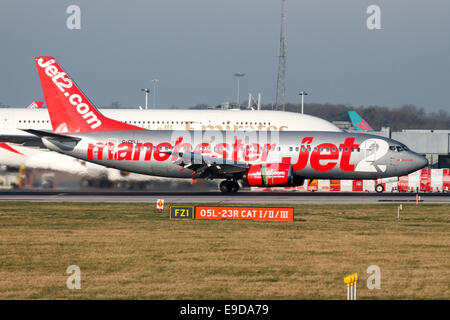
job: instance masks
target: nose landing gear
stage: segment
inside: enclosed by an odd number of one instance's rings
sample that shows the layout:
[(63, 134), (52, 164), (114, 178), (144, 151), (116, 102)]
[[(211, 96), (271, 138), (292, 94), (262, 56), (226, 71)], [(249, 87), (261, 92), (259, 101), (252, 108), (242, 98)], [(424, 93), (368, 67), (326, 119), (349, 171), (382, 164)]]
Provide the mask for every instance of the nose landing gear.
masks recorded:
[(224, 180), (219, 184), (219, 188), (222, 193), (233, 193), (237, 192), (240, 188), (240, 187), (237, 181), (233, 180)]
[(385, 189), (383, 185), (381, 184), (377, 184), (375, 187), (375, 191), (378, 193), (380, 193), (384, 192)]

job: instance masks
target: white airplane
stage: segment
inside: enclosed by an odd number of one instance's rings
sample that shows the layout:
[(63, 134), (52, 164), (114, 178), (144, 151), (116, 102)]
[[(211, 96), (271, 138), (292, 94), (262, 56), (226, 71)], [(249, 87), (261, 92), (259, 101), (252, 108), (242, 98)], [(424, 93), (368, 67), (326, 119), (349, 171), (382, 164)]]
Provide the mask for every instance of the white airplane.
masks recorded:
[[(342, 131), (333, 124), (325, 120), (313, 116), (290, 112), (272, 111), (228, 110), (149, 110), (127, 109), (102, 109), (101, 112), (108, 117), (130, 124), (152, 130), (230, 130), (308, 131), (328, 131), (337, 132)], [(16, 167), (23, 165), (32, 169), (45, 169), (73, 173), (79, 175), (83, 179), (89, 179), (89, 184), (95, 179), (106, 179), (111, 182), (140, 182), (154, 180), (164, 180), (166, 179), (133, 173), (126, 173), (118, 170), (79, 160), (45, 149), (40, 149), (42, 145), (41, 139), (19, 129), (26, 128), (40, 130), (52, 130), (47, 109), (4, 108), (0, 110), (0, 141), (16, 141), (18, 145), (10, 145), (6, 143), (0, 143), (0, 164)]]
[[(201, 110), (179, 109), (148, 110), (128, 109), (101, 109), (102, 114), (110, 118), (150, 130), (210, 130), (281, 131), (323, 131), (342, 132), (337, 126), (323, 119), (308, 115), (290, 112), (272, 111), (265, 110), (261, 111), (243, 110)], [(0, 110), (0, 141), (2, 136), (23, 136), (35, 137), (19, 128), (27, 128), (41, 130), (52, 130), (47, 109), (4, 108)]]

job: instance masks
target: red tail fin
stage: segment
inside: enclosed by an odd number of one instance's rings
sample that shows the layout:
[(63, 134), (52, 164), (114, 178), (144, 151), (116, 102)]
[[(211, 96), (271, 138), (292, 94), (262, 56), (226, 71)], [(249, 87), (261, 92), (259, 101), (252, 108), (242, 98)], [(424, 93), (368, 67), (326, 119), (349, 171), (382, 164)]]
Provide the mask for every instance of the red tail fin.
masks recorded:
[(62, 69), (58, 64), (53, 57), (35, 57), (36, 64), (47, 107), (54, 132), (60, 133), (65, 132), (117, 131), (126, 130), (145, 130), (142, 128), (130, 125), (103, 116)]
[(26, 108), (29, 109), (39, 109), (43, 107), (44, 102), (40, 101), (34, 101)]

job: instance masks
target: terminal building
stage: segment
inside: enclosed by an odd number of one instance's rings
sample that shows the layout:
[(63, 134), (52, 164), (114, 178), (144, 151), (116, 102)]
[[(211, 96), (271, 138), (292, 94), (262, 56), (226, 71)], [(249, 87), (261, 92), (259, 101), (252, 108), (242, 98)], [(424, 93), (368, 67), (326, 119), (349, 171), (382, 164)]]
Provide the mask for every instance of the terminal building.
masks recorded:
[[(369, 132), (371, 134), (378, 135), (396, 140), (404, 144), (414, 151), (425, 156), (429, 162), (429, 168), (450, 168), (450, 130), (441, 130), (407, 129), (397, 132), (393, 131), (388, 127), (382, 127), (380, 131)], [(352, 129), (351, 122), (343, 121), (334, 121), (333, 123), (342, 129), (351, 132), (358, 132)]]

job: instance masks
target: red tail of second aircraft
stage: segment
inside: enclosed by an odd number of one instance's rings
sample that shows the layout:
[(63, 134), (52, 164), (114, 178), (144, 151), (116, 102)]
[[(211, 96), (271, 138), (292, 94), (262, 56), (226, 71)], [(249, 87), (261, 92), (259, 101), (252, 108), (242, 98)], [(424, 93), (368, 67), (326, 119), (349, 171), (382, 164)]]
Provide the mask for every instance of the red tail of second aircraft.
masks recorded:
[(40, 101), (34, 101), (26, 108), (29, 109), (41, 109), (43, 106), (44, 102)]
[(120, 122), (103, 116), (89, 100), (58, 64), (53, 57), (35, 57), (36, 64), (44, 96), (52, 125), (53, 131), (57, 133), (68, 133), (81, 132), (104, 131), (143, 130), (142, 128)]

